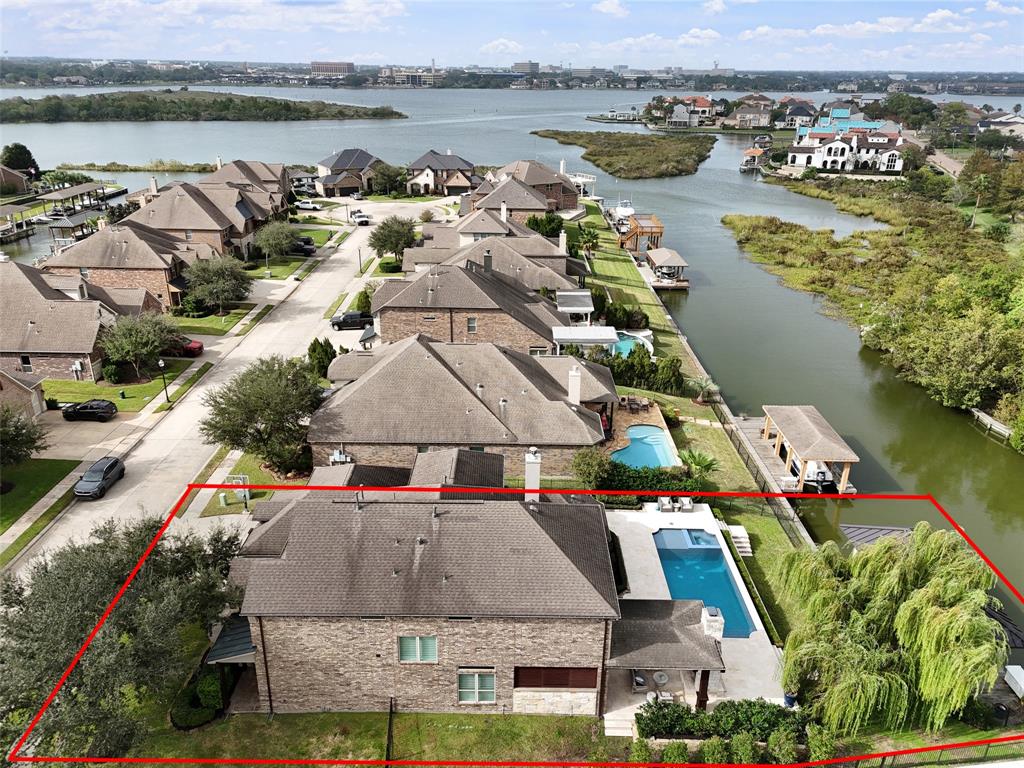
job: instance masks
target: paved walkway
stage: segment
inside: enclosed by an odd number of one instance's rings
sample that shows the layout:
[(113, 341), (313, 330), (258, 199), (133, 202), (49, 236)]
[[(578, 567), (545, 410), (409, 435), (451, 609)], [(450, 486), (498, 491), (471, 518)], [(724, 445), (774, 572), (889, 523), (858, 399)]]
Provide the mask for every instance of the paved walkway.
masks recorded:
[[(942, 149), (935, 148), (933, 154), (928, 156), (928, 162), (937, 166), (955, 178), (959, 176), (963, 168), (963, 163), (946, 154)], [(918, 137), (916, 131), (906, 130), (903, 137), (910, 142), (922, 148), (928, 144), (927, 140)]]

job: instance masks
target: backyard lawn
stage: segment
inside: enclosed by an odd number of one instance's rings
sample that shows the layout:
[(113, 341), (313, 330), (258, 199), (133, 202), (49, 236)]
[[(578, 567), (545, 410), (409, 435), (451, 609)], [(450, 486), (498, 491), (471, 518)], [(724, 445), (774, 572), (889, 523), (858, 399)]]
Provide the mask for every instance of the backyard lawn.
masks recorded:
[(67, 460), (32, 458), (24, 462), (3, 468), (2, 479), (4, 483), (14, 483), (14, 488), (0, 496), (0, 533), (4, 532), (53, 487), (81, 462), (74, 460)]
[[(155, 397), (163, 397), (163, 385), (159, 371), (149, 372), (153, 377), (149, 382), (136, 384), (110, 384), (104, 381), (97, 382), (56, 379), (46, 379), (43, 383), (44, 393), (47, 398), (55, 398), (59, 403), (82, 402), (92, 399), (106, 399), (115, 403), (121, 412), (136, 412), (141, 410)], [(166, 359), (165, 375), (169, 392), (171, 383), (192, 364), (192, 360), (182, 359)], [(125, 393), (125, 398), (121, 400), (119, 393), (122, 389)]]
[[(459, 714), (397, 714), (394, 721), (394, 760), (580, 760), (599, 761), (624, 759), (630, 740), (604, 736), (602, 723), (593, 717)], [(264, 714), (239, 714), (186, 734), (160, 722), (134, 753), (139, 756), (158, 755), (162, 757), (211, 758), (232, 757), (351, 760), (384, 758), (387, 732), (387, 713), (319, 713), (311, 714), (277, 714), (270, 722)]]
[(183, 334), (188, 335), (223, 335), (232, 328), (257, 305), (250, 303), (239, 303), (233, 305), (226, 315), (222, 316), (212, 313), (204, 317), (194, 318), (179, 316), (170, 316)]
[[(250, 485), (286, 484), (300, 486), (308, 483), (308, 478), (304, 478), (292, 480), (278, 479), (260, 467), (261, 459), (250, 454), (244, 454), (230, 471), (230, 475), (246, 475)], [(218, 490), (214, 495), (203, 510), (200, 516), (204, 517), (242, 513), (244, 509), (243, 501), (235, 492), (227, 491), (227, 506), (220, 506)], [(274, 491), (256, 490), (250, 493), (250, 508), (261, 500), (269, 499), (274, 495)]]

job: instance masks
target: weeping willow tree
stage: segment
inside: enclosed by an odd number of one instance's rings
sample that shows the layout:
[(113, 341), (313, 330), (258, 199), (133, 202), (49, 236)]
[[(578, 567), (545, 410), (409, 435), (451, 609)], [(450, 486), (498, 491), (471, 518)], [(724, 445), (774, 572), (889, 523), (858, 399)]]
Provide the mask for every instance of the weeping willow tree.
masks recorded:
[(804, 621), (787, 638), (782, 680), (788, 691), (797, 691), (825, 725), (840, 734), (855, 734), (870, 721), (890, 729), (916, 722), (936, 731), (973, 698), (994, 684), (1009, 652), (1004, 630), (984, 609), (1000, 605), (988, 593), (995, 584), (995, 576), (954, 532), (935, 529), (921, 522), (906, 540), (888, 537), (848, 557), (831, 541), (816, 550), (803, 550), (787, 554), (780, 567), (782, 586), (804, 605)]

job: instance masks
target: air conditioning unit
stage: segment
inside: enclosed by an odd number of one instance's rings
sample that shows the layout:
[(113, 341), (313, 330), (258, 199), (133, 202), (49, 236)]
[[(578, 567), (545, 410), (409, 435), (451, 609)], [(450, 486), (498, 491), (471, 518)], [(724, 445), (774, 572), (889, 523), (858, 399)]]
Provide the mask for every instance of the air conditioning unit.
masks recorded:
[(353, 460), (351, 456), (339, 450), (336, 450), (332, 453), (330, 461), (332, 466), (333, 465), (352, 463)]

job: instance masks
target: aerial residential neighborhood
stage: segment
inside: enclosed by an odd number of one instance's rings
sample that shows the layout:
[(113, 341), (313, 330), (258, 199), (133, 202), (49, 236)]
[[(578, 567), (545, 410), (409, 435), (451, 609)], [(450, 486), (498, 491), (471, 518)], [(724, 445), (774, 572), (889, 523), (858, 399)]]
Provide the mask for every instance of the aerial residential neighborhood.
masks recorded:
[[(620, 0), (532, 8), (491, 5), (471, 15), (431, 3), (259, 3), (247, 11), (206, 1), (148, 8), (44, 2), (3, 8), (0, 116), (0, 739), (4, 763), (427, 764), (1006, 766), (1024, 764), (1024, 133), (1020, 4), (843, 6)], [(285, 28), (311, 61), (274, 63)]]

